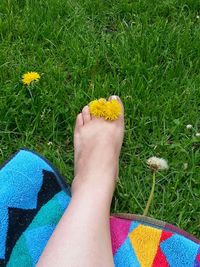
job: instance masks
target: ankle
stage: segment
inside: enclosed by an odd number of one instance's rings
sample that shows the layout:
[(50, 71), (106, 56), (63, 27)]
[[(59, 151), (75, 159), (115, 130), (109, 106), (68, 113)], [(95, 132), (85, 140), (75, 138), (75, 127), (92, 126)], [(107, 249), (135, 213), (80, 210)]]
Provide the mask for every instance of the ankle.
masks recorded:
[[(111, 179), (110, 177), (104, 177), (104, 181), (101, 176), (97, 177), (95, 175), (95, 180), (93, 176), (91, 177), (87, 176), (87, 178), (83, 177), (76, 176), (73, 181), (72, 186), (72, 196), (83, 196), (87, 195), (89, 199), (96, 200), (105, 200), (110, 202), (112, 201), (112, 197), (115, 189), (115, 183), (116, 183), (114, 178)], [(106, 184), (105, 182), (106, 179)]]

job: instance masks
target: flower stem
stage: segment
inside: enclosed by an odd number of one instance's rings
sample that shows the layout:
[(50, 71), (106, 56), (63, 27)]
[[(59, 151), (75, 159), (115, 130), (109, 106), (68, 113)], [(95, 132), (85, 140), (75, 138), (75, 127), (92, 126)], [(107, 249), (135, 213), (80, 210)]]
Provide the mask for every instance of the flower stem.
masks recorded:
[(146, 207), (143, 213), (143, 216), (146, 216), (148, 213), (150, 205), (153, 199), (155, 187), (155, 176), (156, 172), (154, 170), (153, 175), (152, 179), (153, 177), (153, 179), (151, 191), (147, 202)]
[(29, 87), (29, 85), (27, 88), (31, 98), (33, 101), (33, 96), (31, 91)]

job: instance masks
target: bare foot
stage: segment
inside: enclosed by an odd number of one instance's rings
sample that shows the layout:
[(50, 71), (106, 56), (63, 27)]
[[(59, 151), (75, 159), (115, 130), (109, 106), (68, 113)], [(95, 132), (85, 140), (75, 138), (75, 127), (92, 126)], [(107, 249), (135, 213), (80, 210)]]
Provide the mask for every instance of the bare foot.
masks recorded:
[[(111, 199), (115, 188), (115, 183), (118, 176), (118, 167), (119, 157), (123, 140), (124, 132), (124, 115), (122, 114), (117, 121), (107, 121), (102, 118), (97, 118), (91, 117), (88, 106), (85, 106), (80, 114), (78, 114), (76, 121), (74, 136), (75, 162), (75, 177), (72, 186), (72, 194), (83, 189), (88, 191), (92, 186), (92, 190), (101, 191), (108, 195)], [(117, 99), (124, 108), (121, 101), (117, 96), (113, 96), (108, 99)]]

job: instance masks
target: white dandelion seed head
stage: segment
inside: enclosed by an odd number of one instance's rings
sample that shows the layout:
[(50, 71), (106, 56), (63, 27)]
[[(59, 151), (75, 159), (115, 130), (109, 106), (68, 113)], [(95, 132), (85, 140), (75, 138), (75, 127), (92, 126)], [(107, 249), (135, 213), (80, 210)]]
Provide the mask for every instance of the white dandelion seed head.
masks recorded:
[(196, 17), (198, 20), (200, 17), (198, 14)]
[(151, 170), (156, 171), (161, 170), (165, 170), (169, 168), (167, 161), (165, 159), (156, 157), (152, 156), (154, 157), (150, 157), (147, 161), (147, 164)]
[(188, 163), (187, 162), (183, 164), (183, 169), (186, 170), (188, 169)]
[(197, 132), (196, 135), (196, 137), (200, 137), (200, 132)]
[(187, 125), (186, 126), (187, 129), (192, 129), (194, 127), (190, 124), (189, 124)]
[(49, 146), (52, 146), (53, 143), (50, 141), (46, 144)]

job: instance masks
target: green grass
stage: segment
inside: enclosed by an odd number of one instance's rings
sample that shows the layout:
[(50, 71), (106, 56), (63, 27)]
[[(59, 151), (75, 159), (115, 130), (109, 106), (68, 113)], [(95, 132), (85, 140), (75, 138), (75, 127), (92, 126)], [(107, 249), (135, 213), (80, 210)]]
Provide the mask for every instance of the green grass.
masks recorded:
[[(70, 183), (73, 176), (73, 128), (76, 115), (91, 99), (117, 94), (121, 97), (125, 104), (126, 127), (125, 138), (120, 161), (120, 178), (113, 201), (112, 212), (142, 213), (151, 188), (151, 175), (146, 165), (146, 159), (153, 155), (168, 159), (170, 169), (157, 175), (155, 198), (148, 215), (175, 224), (200, 238), (200, 138), (194, 137), (200, 126), (200, 18), (200, 3), (196, 0), (173, 0), (161, 1), (137, 0), (133, 1), (123, 0), (114, 1), (82, 0), (73, 1), (69, 0), (1, 0), (0, 7), (0, 159), (1, 163), (20, 147), (27, 147), (35, 150), (50, 159)], [(36, 71), (43, 74), (41, 80), (32, 88), (33, 100), (21, 82), (21, 75), (28, 71)], [(186, 125), (190, 123), (194, 126), (194, 130), (187, 130)], [(183, 163), (188, 163), (188, 170), (183, 169)], [(48, 146), (48, 141), (52, 141), (52, 146)]]

